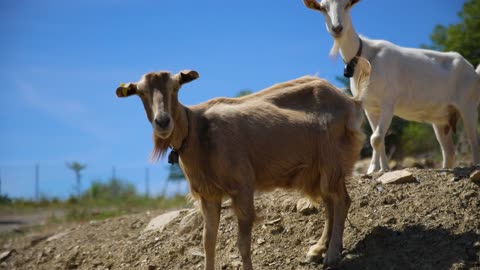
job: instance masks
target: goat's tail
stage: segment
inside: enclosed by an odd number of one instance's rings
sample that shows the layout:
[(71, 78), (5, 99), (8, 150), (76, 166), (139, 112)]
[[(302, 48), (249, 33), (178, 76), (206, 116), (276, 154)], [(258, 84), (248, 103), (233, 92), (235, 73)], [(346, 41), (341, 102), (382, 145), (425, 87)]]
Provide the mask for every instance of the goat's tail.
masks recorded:
[(480, 76), (480, 64), (479, 64), (476, 69), (476, 73)]

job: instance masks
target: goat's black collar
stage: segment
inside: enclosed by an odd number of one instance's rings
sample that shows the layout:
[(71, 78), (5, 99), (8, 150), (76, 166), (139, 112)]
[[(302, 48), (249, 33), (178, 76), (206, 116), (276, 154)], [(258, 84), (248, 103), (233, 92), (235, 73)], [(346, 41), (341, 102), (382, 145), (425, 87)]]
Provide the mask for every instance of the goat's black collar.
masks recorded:
[(182, 143), (178, 149), (177, 147), (177, 149), (172, 146), (169, 147), (172, 149), (168, 157), (168, 163), (173, 165), (179, 162), (179, 153), (186, 148), (187, 144), (186, 142), (188, 138), (190, 131), (190, 125), (189, 118), (188, 109), (184, 109), (185, 112), (187, 120), (187, 126), (188, 124), (187, 130), (187, 134), (183, 140), (182, 139)]
[(353, 77), (356, 65), (357, 65), (358, 61), (358, 57), (360, 57), (362, 52), (362, 48), (363, 46), (361, 38), (359, 38), (359, 48), (355, 56), (345, 65), (344, 72), (344, 77), (350, 78)]

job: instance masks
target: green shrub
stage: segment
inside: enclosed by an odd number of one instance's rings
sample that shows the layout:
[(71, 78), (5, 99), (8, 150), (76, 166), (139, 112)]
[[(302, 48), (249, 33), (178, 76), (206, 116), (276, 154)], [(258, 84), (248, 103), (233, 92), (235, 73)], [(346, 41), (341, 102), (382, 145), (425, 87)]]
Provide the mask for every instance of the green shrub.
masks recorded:
[(438, 145), (433, 129), (431, 125), (413, 122), (409, 122), (405, 127), (401, 135), (400, 141), (400, 145), (401, 153), (405, 155), (414, 155), (430, 153), (439, 151)]

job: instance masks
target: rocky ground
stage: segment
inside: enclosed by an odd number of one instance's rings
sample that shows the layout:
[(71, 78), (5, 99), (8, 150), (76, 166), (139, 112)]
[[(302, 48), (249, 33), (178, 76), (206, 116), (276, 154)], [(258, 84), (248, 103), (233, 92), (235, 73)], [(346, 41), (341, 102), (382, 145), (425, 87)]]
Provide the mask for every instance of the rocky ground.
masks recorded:
[[(469, 177), (477, 167), (451, 170), (407, 169), (413, 175), (402, 184), (382, 184), (375, 181), (382, 175), (356, 176), (349, 180), (348, 189), (353, 201), (345, 228), (343, 258), (339, 269), (480, 269), (480, 186)], [(71, 226), (20, 237), (0, 239), (0, 269), (203, 269), (203, 251), (201, 241), (201, 218), (195, 208), (173, 213), (171, 222), (167, 223), (162, 230), (145, 230), (149, 221), (161, 213), (150, 212)], [(252, 245), (254, 269), (321, 269), (322, 265), (306, 263), (304, 259), (308, 249), (320, 236), (324, 222), (322, 205), (311, 207), (301, 199), (299, 194), (276, 191), (272, 193), (258, 194), (255, 201), (259, 219), (254, 227)], [(236, 245), (236, 221), (226, 202), (223, 208), (217, 250), (217, 269), (241, 269), (240, 257)], [(164, 221), (168, 221), (168, 217), (163, 216)]]

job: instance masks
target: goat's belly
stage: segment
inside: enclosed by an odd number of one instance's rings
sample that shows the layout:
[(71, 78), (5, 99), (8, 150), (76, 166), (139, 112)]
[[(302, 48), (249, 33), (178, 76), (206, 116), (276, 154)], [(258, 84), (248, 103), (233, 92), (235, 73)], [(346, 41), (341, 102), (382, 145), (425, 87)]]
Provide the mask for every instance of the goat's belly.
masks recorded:
[(448, 106), (444, 105), (426, 105), (426, 104), (414, 106), (410, 103), (409, 106), (402, 106), (400, 105), (396, 106), (394, 113), (396, 115), (407, 120), (419, 122), (424, 123), (447, 124), (449, 117), (449, 113)]

